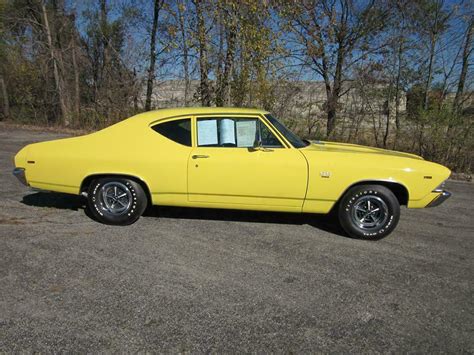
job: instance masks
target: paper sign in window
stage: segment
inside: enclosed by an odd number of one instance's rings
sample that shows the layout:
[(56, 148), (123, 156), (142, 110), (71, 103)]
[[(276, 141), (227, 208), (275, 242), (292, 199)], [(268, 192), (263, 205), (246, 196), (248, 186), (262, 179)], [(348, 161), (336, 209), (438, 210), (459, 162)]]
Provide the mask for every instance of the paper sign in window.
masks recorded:
[(217, 145), (218, 143), (217, 120), (205, 120), (197, 122), (198, 134), (198, 145), (200, 146), (213, 145)]
[(219, 134), (220, 142), (221, 145), (226, 144), (231, 144), (235, 145), (235, 125), (234, 120), (230, 119), (222, 119), (220, 122), (220, 130)]
[(251, 147), (254, 145), (256, 134), (256, 120), (240, 120), (236, 122), (237, 140), (237, 147)]

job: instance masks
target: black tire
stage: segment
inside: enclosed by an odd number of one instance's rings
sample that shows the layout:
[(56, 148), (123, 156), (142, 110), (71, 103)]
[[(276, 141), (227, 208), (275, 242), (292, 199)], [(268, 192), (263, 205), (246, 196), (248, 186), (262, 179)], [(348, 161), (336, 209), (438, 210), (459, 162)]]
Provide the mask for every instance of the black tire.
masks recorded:
[(371, 240), (377, 240), (385, 237), (391, 233), (397, 225), (400, 217), (400, 206), (396, 197), (389, 188), (379, 185), (361, 185), (350, 188), (344, 195), (339, 203), (338, 214), (339, 221), (342, 227), (349, 236), (355, 238)]
[(93, 217), (98, 221), (105, 224), (116, 225), (128, 225), (137, 221), (147, 207), (147, 197), (142, 187), (136, 182), (130, 179), (115, 177), (107, 177), (94, 180), (90, 185), (88, 191), (88, 203), (89, 209)]

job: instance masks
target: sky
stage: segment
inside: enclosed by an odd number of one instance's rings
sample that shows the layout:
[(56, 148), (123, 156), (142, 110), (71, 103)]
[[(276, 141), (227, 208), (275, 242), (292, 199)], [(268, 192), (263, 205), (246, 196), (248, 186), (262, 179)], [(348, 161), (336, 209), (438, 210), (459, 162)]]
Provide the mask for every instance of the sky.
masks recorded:
[[(153, 10), (153, 0), (108, 0), (109, 10), (109, 21), (113, 21), (123, 16), (124, 10), (132, 5), (138, 10), (133, 21), (128, 21), (127, 35), (124, 53), (124, 61), (126, 65), (140, 73), (145, 73), (147, 66), (146, 58), (149, 51), (149, 32)], [(461, 39), (466, 27), (466, 21), (462, 18), (474, 14), (474, 0), (445, 0), (444, 5), (447, 10), (456, 8), (457, 16), (450, 21), (450, 27), (446, 34), (440, 39), (436, 55), (440, 67), (451, 68), (452, 64), (456, 62), (451, 73), (453, 84), (460, 69), (460, 52)], [(90, 20), (87, 16), (87, 10), (98, 9), (98, 0), (66, 0), (66, 7), (69, 11), (74, 10), (77, 15), (77, 23), (81, 33), (85, 35), (88, 24)], [(181, 69), (177, 63), (180, 58), (171, 58), (171, 62), (158, 63), (157, 70), (157, 77), (163, 79), (179, 78)], [(300, 71), (300, 80), (321, 80), (321, 77), (310, 70), (304, 69)], [(443, 71), (435, 71), (434, 76), (434, 83), (443, 81), (444, 75)], [(419, 44), (428, 47), (428, 42), (420, 36)], [(413, 64), (417, 65), (423, 65), (427, 58), (417, 58), (418, 63)], [(472, 73), (467, 84), (473, 89)], [(290, 65), (297, 64), (291, 60), (287, 60)], [(187, 0), (189, 9), (194, 6)], [(198, 73), (196, 69), (194, 74), (197, 79)], [(161, 19), (167, 15), (162, 12)], [(473, 70), (471, 65), (470, 72)]]

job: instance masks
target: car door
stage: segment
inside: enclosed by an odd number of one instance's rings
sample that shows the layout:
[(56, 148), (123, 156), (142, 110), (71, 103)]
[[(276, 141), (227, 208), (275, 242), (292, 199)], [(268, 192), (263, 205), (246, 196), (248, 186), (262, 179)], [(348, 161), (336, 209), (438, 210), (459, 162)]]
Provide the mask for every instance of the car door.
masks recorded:
[[(259, 117), (210, 117), (196, 117), (194, 125), (195, 144), (188, 161), (188, 201), (214, 204), (239, 205), (258, 205), (262, 206), (286, 207), (290, 210), (295, 209), (301, 209), (306, 192), (308, 171), (305, 157), (296, 149), (287, 146), (273, 133), (271, 128)], [(256, 140), (262, 142), (260, 147), (254, 148)]]

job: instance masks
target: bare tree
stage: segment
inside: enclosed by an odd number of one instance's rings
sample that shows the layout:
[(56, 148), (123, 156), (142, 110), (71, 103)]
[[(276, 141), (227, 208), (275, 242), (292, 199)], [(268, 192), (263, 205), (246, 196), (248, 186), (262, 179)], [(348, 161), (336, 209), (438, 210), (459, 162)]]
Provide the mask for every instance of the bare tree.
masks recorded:
[(236, 48), (237, 36), (237, 9), (238, 3), (233, 1), (223, 3), (221, 10), (222, 14), (220, 18), (224, 19), (224, 27), (226, 43), (226, 53), (223, 65), (224, 67), (220, 76), (216, 90), (216, 106), (230, 105), (230, 83), (231, 75), (234, 64), (234, 60)]
[(77, 52), (78, 52), (76, 40), (77, 39), (73, 38), (71, 47), (72, 47), (71, 55), (73, 68), (74, 78), (74, 111), (77, 119), (80, 114), (81, 107), (80, 96), (80, 91), (79, 68), (77, 58)]
[(164, 0), (154, 0), (154, 6), (153, 19), (150, 38), (150, 52), (148, 73), (145, 106), (145, 110), (147, 111), (151, 110), (151, 100), (153, 92), (153, 87), (155, 75), (156, 51), (156, 39), (157, 29), (158, 25), (159, 13), (163, 5)]
[(453, 111), (460, 111), (461, 106), (461, 101), (464, 91), (465, 84), (467, 75), (469, 62), (469, 58), (473, 50), (472, 45), (472, 38), (474, 30), (474, 17), (471, 17), (470, 22), (469, 20), (468, 26), (465, 37), (462, 58), (462, 65), (460, 74), (456, 94), (453, 103)]
[(428, 64), (426, 78), (424, 86), (423, 107), (424, 111), (428, 109), (429, 99), (429, 92), (432, 84), (436, 50), (440, 36), (447, 28), (449, 20), (453, 12), (447, 12), (445, 8), (444, 0), (419, 0), (421, 1), (416, 1), (409, 5), (414, 24), (421, 35), (428, 39)]
[(44, 2), (41, 2), (41, 8), (44, 24), (48, 46), (50, 52), (50, 56), (53, 66), (53, 71), (55, 83), (56, 91), (58, 97), (62, 120), (65, 125), (69, 125), (69, 115), (66, 103), (63, 80), (60, 74), (58, 67), (58, 59), (56, 55), (52, 40), (52, 36), (46, 8)]
[(187, 106), (189, 102), (190, 96), (191, 84), (190, 73), (189, 54), (188, 35), (188, 31), (186, 25), (185, 15), (186, 9), (184, 2), (179, 1), (177, 5), (177, 17), (181, 38), (182, 46), (182, 50), (183, 72), (185, 85), (184, 92), (184, 105)]
[(401, 87), (402, 71), (402, 67), (404, 47), (404, 43), (403, 39), (400, 39), (397, 52), (397, 71), (395, 85), (395, 118), (396, 128), (398, 132), (400, 129), (400, 99)]
[(2, 118), (8, 119), (10, 118), (10, 114), (9, 101), (7, 90), (5, 82), (3, 76), (0, 76), (0, 87), (3, 100), (3, 116)]
[(206, 27), (204, 18), (202, 0), (193, 0), (196, 9), (197, 27), (197, 31), (199, 50), (199, 57), (200, 79), (200, 88), (201, 104), (204, 106), (211, 106), (211, 99), (209, 77), (208, 79), (209, 72), (208, 51), (207, 49), (208, 41), (206, 33)]
[[(322, 77), (326, 89), (327, 137), (335, 130), (339, 99), (343, 94), (344, 71), (348, 71), (350, 66), (375, 49), (369, 45), (369, 40), (385, 26), (388, 14), (381, 1), (371, 0), (359, 6), (352, 1), (348, 0), (331, 1), (327, 0), (311, 0), (313, 1), (292, 2), (282, 7), (282, 14), (287, 20), (288, 27), (295, 35), (297, 43), (303, 47), (304, 63)], [(352, 58), (357, 48), (359, 53), (358, 58)]]

